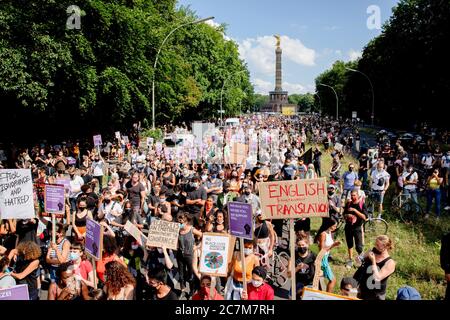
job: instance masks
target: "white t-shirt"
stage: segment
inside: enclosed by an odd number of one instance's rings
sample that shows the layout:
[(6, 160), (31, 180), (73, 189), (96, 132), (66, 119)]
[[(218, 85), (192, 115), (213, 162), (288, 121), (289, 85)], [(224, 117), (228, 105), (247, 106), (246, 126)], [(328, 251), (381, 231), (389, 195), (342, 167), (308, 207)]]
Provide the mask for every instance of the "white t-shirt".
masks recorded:
[[(71, 179), (69, 183), (69, 198), (74, 198), (78, 197), (79, 194), (81, 194), (81, 186), (85, 185), (84, 184), (84, 180), (79, 176), (75, 176), (73, 180)], [(73, 191), (75, 190), (78, 190), (78, 192)]]
[(444, 155), (442, 158), (442, 168), (450, 168), (450, 156), (448, 155)]
[[(376, 191), (380, 191), (384, 190), (386, 181), (390, 179), (390, 175), (383, 169), (383, 170), (379, 172), (376, 168), (372, 173), (371, 175), (372, 181), (372, 190)], [(389, 182), (390, 181), (386, 182), (389, 183)]]
[[(408, 184), (404, 183), (404, 188), (407, 190), (413, 191), (416, 190), (416, 185), (412, 184)], [(415, 172), (413, 172), (408, 180), (408, 181), (412, 181), (416, 180), (417, 182), (418, 178), (418, 174)], [(402, 179), (404, 180), (411, 174), (406, 171), (402, 174)]]
[(102, 160), (97, 161), (99, 162), (94, 161), (92, 164), (93, 171), (93, 175), (94, 177), (103, 176), (103, 170), (104, 164)]
[(424, 156), (422, 159), (422, 163), (424, 163), (426, 169), (430, 169), (432, 168), (432, 164), (434, 160), (434, 157), (432, 156)]
[(122, 206), (118, 202), (112, 201), (108, 204), (102, 203), (99, 208), (99, 214), (102, 215), (102, 213), (109, 222), (110, 222), (114, 220), (116, 217), (111, 213), (113, 212), (117, 215), (122, 214), (123, 212)]

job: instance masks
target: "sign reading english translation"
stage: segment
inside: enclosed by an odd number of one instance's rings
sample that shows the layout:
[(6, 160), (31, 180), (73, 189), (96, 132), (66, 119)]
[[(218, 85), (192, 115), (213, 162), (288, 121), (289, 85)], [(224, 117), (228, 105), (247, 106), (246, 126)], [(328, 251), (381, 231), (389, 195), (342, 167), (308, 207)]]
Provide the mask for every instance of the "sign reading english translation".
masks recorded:
[(260, 195), (262, 212), (265, 214), (267, 219), (289, 219), (309, 217), (329, 217), (328, 207), (327, 184), (325, 177), (317, 179), (307, 179), (283, 181), (262, 182), (260, 188)]

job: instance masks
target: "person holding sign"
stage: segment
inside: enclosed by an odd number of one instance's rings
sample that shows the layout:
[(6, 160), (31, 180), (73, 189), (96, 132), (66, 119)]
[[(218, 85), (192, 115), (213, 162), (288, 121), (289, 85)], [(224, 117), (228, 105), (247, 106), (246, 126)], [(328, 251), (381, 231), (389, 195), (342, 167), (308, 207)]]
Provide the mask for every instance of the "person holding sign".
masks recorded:
[(274, 291), (272, 287), (265, 281), (267, 276), (267, 272), (265, 268), (261, 266), (256, 266), (252, 271), (252, 278), (251, 282), (247, 285), (247, 290), (243, 290), (242, 295), (242, 300), (274, 300)]
[(103, 159), (100, 153), (96, 154), (95, 153), (94, 160), (91, 166), (91, 171), (94, 179), (97, 179), (99, 182), (99, 192), (103, 191), (102, 190), (102, 184), (105, 164)]
[[(315, 264), (316, 256), (309, 248), (309, 236), (305, 234), (297, 238), (297, 244), (295, 262), (296, 267), (295, 270), (296, 271), (295, 278), (296, 282), (297, 298), (301, 297), (301, 293), (304, 287), (312, 286), (315, 273)], [(288, 267), (288, 277), (291, 278), (291, 260), (289, 260)]]
[(55, 226), (55, 234), (56, 242), (51, 242), (50, 247), (47, 253), (46, 262), (50, 265), (49, 269), (51, 282), (56, 282), (58, 278), (56, 273), (57, 269), (61, 264), (66, 263), (70, 261), (70, 250), (71, 244), (69, 240), (65, 237), (66, 231), (65, 226), (61, 223), (57, 223)]
[(332, 233), (336, 230), (337, 225), (337, 221), (333, 218), (324, 218), (321, 226), (317, 233), (316, 239), (315, 240), (318, 244), (320, 250), (324, 250), (327, 252), (324, 256), (322, 260), (322, 270), (325, 278), (329, 281), (327, 287), (327, 292), (333, 292), (334, 287), (336, 283), (336, 279), (333, 273), (329, 264), (329, 257), (331, 249), (332, 249), (340, 245), (342, 243), (339, 241), (334, 241), (332, 237)]
[(257, 245), (256, 252), (262, 255), (262, 260), (264, 260), (263, 265), (267, 264), (264, 262), (273, 255), (273, 250), (277, 237), (274, 229), (272, 223), (266, 220), (264, 215), (261, 210), (256, 211), (255, 223), (254, 238)]
[[(228, 269), (230, 274), (230, 277), (227, 284), (226, 300), (241, 300), (243, 288), (243, 275), (241, 255), (240, 252), (235, 252), (233, 256), (232, 260)], [(252, 278), (252, 272), (255, 267), (260, 265), (258, 257), (254, 253), (254, 248), (253, 241), (245, 239), (244, 244), (245, 267), (246, 271), (245, 277), (247, 282), (250, 282)]]

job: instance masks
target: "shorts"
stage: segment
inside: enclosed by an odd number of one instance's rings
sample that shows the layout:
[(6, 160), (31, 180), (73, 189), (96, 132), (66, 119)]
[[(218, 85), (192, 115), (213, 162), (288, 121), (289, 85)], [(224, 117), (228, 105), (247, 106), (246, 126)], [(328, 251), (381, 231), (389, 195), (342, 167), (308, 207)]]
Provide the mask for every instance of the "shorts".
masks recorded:
[(377, 190), (372, 190), (373, 194), (372, 196), (374, 201), (375, 202), (379, 204), (382, 204), (384, 199), (384, 192)]
[(327, 280), (331, 281), (334, 279), (334, 275), (329, 264), (328, 257), (329, 259), (329, 253), (325, 254), (322, 260), (322, 264), (321, 265), (324, 276)]

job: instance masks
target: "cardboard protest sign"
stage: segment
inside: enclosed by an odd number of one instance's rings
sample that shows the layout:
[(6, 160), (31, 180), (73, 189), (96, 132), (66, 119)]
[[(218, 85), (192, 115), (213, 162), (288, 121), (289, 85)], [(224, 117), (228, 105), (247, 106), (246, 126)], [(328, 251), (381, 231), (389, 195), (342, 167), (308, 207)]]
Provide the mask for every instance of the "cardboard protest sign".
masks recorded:
[(101, 135), (97, 135), (93, 136), (94, 145), (95, 147), (103, 145), (102, 144), (102, 139)]
[(33, 197), (33, 183), (30, 169), (0, 169), (0, 215), (1, 219), (27, 219), (35, 217), (35, 213)]
[(120, 131), (116, 131), (118, 132), (115, 132), (115, 136), (117, 140), (118, 138), (120, 141), (121, 137)]
[(100, 260), (102, 257), (103, 232), (103, 228), (100, 224), (93, 220), (87, 217), (86, 222), (86, 233), (85, 252), (89, 255), (96, 260)]
[(223, 277), (227, 276), (228, 269), (228, 265), (230, 261), (231, 240), (230, 236), (226, 234), (204, 233), (202, 240), (202, 249), (201, 254), (199, 271), (201, 274), (205, 274), (213, 276)]
[(179, 232), (180, 228), (178, 223), (170, 222), (163, 220), (153, 220), (149, 228), (147, 246), (154, 247), (164, 247), (168, 249), (177, 250), (178, 244), (178, 240)]
[(310, 217), (329, 217), (328, 208), (327, 183), (325, 178), (317, 179), (305, 179), (285, 181), (279, 181), (265, 182), (261, 183), (260, 188), (261, 209), (266, 215), (267, 219), (286, 219)]
[(124, 227), (124, 228), (130, 235), (134, 237), (134, 239), (138, 242), (140, 246), (145, 246), (145, 245), (147, 242), (147, 237), (133, 224), (129, 221), (127, 221)]
[(302, 298), (302, 300), (358, 300), (360, 299), (338, 295), (326, 292), (308, 288), (305, 287), (303, 291)]
[(15, 300), (30, 300), (29, 298), (28, 285), (24, 284), (20, 284), (22, 285), (18, 285), (3, 289), (0, 289), (0, 301)]
[(252, 208), (251, 204), (244, 203), (240, 202), (229, 202), (228, 206), (230, 233), (234, 236), (250, 240), (254, 239), (253, 238), (253, 215)]
[(64, 186), (60, 185), (44, 185), (44, 209), (46, 213), (57, 214), (64, 214), (65, 204), (65, 193)]
[(247, 158), (248, 154), (248, 145), (246, 144), (238, 143), (234, 143), (231, 145), (230, 156), (230, 162), (234, 164), (240, 164)]

